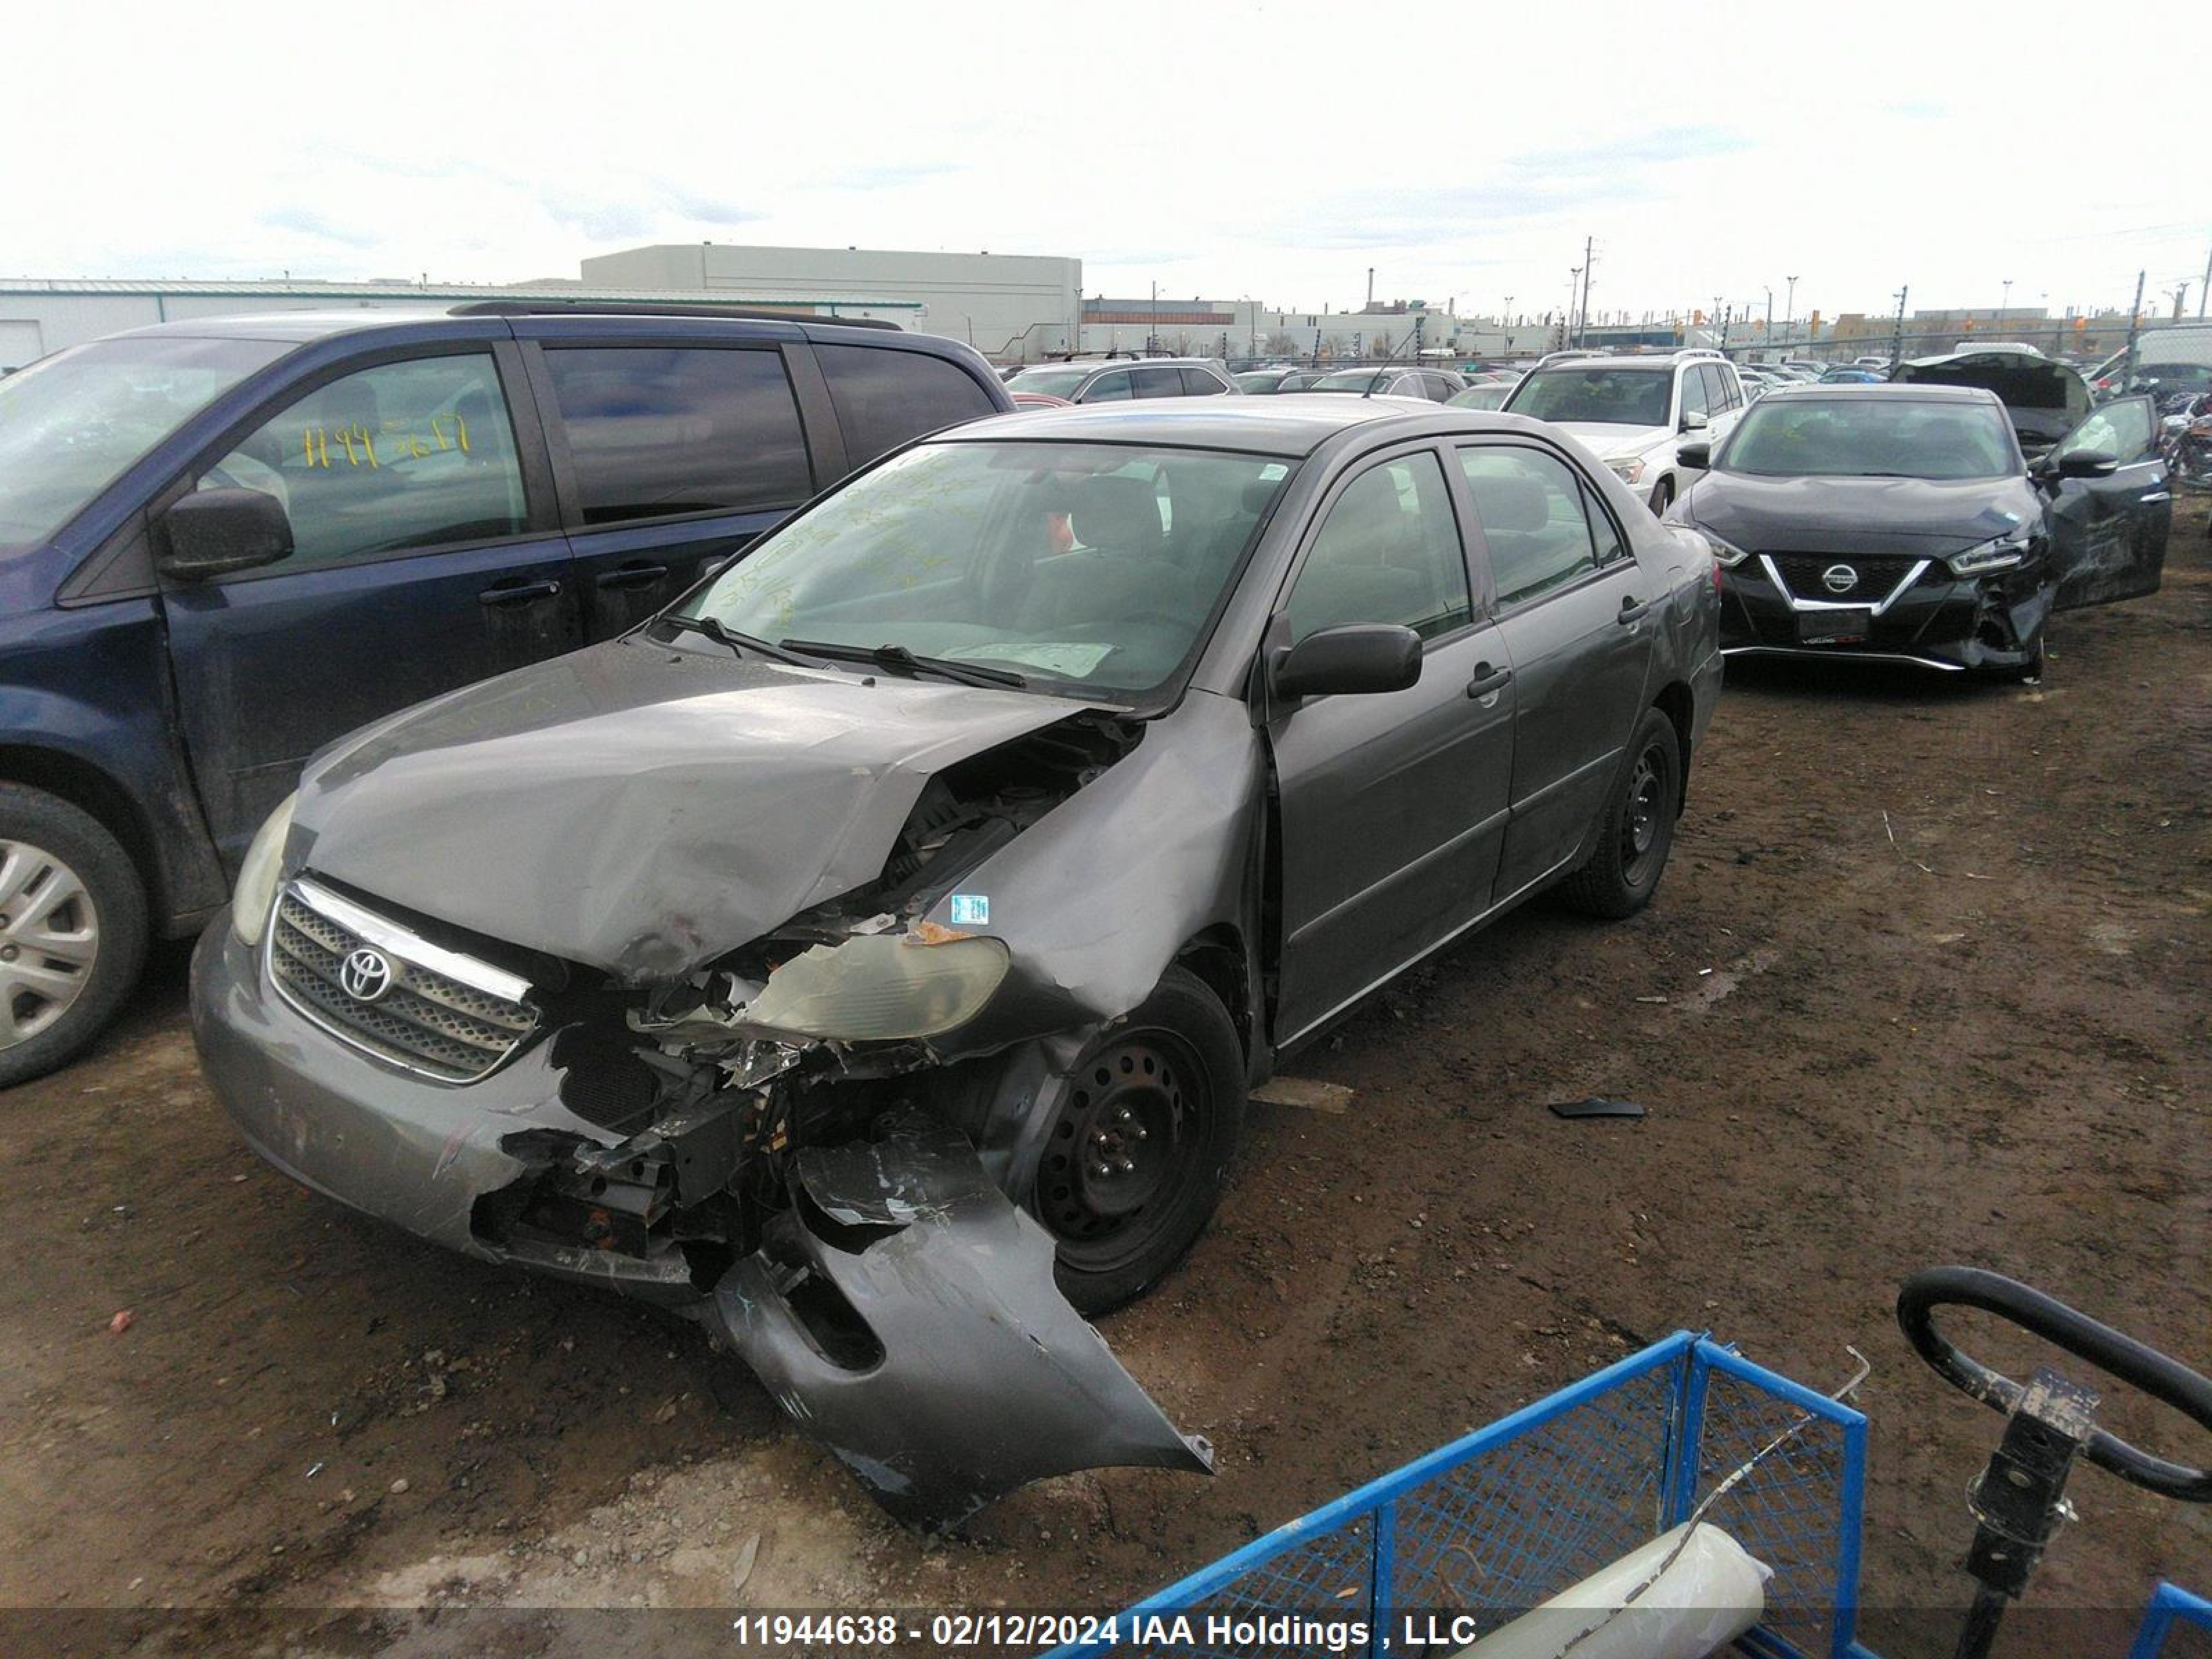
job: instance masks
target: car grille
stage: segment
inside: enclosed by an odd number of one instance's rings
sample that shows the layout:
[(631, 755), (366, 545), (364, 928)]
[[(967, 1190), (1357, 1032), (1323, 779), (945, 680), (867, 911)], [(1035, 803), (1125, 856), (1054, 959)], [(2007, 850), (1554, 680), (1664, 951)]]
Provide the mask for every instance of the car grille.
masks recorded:
[[(416, 940), (403, 928), (388, 922), (376, 927), (374, 940), (360, 931), (362, 912), (343, 902), (333, 903), (309, 884), (295, 883), (281, 894), (270, 931), (269, 968), (276, 987), (301, 1013), (342, 1039), (389, 1061), (448, 1083), (468, 1083), (488, 1074), (513, 1054), (536, 1026), (537, 1012), (519, 997), (507, 997), (410, 957), (432, 957), (475, 976), (501, 982), (513, 976)], [(349, 954), (369, 948), (390, 965), (389, 987), (368, 1000), (347, 990), (343, 971)]]
[[(1781, 553), (1767, 555), (1792, 596), (1801, 599), (1844, 604), (1878, 604), (1888, 598), (1920, 560), (1908, 556)], [(1829, 590), (1821, 580), (1823, 572), (1840, 563), (1857, 572), (1857, 585), (1841, 595)]]

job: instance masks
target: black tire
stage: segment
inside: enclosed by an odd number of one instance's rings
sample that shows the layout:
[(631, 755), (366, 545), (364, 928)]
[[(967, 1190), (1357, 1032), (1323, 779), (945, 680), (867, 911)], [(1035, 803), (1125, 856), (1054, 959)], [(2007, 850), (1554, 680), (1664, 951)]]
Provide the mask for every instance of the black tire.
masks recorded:
[(1669, 477), (1662, 479), (1654, 489), (1650, 499), (1650, 509), (1655, 517), (1663, 517), (1675, 498), (1676, 493), (1674, 481)]
[(1182, 968), (1171, 968), (1146, 1001), (1088, 1044), (1056, 1108), (1041, 1155), (1030, 1208), (1055, 1241), (1055, 1282), (1071, 1304), (1086, 1316), (1107, 1311), (1142, 1294), (1188, 1253), (1218, 1205), (1239, 1138), (1245, 1097), (1243, 1056), (1236, 1030), (1219, 1000), (1204, 982)]
[[(71, 1058), (106, 1025), (138, 980), (148, 939), (147, 899), (137, 870), (119, 843), (96, 819), (65, 801), (27, 786), (0, 785), (0, 1088), (40, 1076)], [(62, 897), (69, 877), (73, 877), (77, 896)]]
[(1656, 708), (1647, 710), (1632, 740), (1625, 771), (1605, 809), (1595, 848), (1588, 860), (1561, 885), (1565, 902), (1586, 914), (1609, 919), (1623, 919), (1643, 908), (1656, 891), (1668, 857), (1682, 793), (1681, 758), (1678, 735), (1669, 717)]
[(2047, 668), (2047, 654), (2043, 635), (2039, 631), (2031, 658), (2024, 664), (1987, 671), (1989, 678), (2009, 684), (2027, 684), (2038, 683), (2045, 677)]

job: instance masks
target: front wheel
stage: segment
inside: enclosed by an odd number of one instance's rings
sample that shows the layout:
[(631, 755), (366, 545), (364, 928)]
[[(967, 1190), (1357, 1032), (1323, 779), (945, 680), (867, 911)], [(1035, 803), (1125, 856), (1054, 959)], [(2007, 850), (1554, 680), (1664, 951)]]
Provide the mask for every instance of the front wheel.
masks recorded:
[(1655, 892), (1666, 862), (1682, 796), (1682, 765), (1678, 738), (1671, 720), (1656, 708), (1647, 710), (1635, 733), (1627, 771), (1614, 790), (1600, 823), (1596, 847), (1585, 864), (1565, 881), (1561, 890), (1567, 902), (1587, 914), (1610, 919), (1624, 919), (1644, 907)]
[(137, 871), (125, 850), (101, 824), (76, 806), (37, 789), (0, 784), (0, 1088), (40, 1076), (73, 1056), (106, 1025), (137, 981), (147, 943), (147, 902)]
[(1131, 1300), (1152, 1285), (1189, 1250), (1218, 1202), (1240, 1133), (1245, 1091), (1242, 1048), (1229, 1016), (1211, 988), (1188, 970), (1172, 967), (1141, 1006), (1092, 1039), (1064, 1088), (1040, 1158), (1031, 1207), (1055, 1242), (1055, 1282), (1071, 1304), (1087, 1316)]
[(1650, 498), (1650, 507), (1655, 516), (1663, 518), (1674, 500), (1676, 492), (1674, 480), (1669, 477), (1662, 479), (1653, 490)]

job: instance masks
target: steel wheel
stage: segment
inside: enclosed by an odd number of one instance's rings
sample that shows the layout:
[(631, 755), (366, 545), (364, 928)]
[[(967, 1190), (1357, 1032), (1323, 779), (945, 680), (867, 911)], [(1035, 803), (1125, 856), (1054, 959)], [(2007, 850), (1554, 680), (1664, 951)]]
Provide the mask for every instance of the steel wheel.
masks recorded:
[(1655, 753), (1654, 746), (1649, 744), (1639, 755), (1629, 780), (1625, 810), (1620, 821), (1620, 862), (1625, 878), (1632, 883), (1640, 883), (1661, 834), (1662, 815), (1668, 808), (1666, 757)]
[(66, 862), (45, 848), (24, 841), (0, 841), (0, 1050), (28, 1042), (49, 1030), (75, 1005), (90, 981), (100, 946), (100, 917), (85, 883)]
[(1126, 1031), (1094, 1056), (1071, 1088), (1051, 1127), (1040, 1165), (1037, 1207), (1040, 1218), (1059, 1242), (1060, 1258), (1091, 1272), (1110, 1272), (1141, 1254), (1152, 1239), (1157, 1218), (1176, 1212), (1200, 1166), (1194, 1152), (1205, 1102), (1203, 1073), (1188, 1043), (1170, 1032), (1152, 1030)]

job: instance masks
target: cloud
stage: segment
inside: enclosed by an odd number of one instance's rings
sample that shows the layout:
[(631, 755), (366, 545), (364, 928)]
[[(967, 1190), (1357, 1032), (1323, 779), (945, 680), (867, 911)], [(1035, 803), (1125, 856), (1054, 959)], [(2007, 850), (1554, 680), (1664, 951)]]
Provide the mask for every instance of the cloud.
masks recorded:
[(817, 179), (817, 185), (823, 188), (858, 191), (890, 190), (965, 171), (963, 167), (949, 162), (904, 162), (861, 165)]
[(1670, 165), (1692, 159), (1714, 156), (1752, 149), (1753, 142), (1748, 137), (1723, 128), (1706, 125), (1654, 130), (1600, 143), (1570, 148), (1524, 151), (1506, 158), (1505, 166), (1515, 172), (1553, 176), (1601, 173), (1619, 168)]
[(358, 250), (376, 246), (381, 240), (380, 233), (359, 228), (343, 228), (316, 210), (295, 205), (286, 205), (261, 215), (259, 222), (273, 229), (289, 232)]

